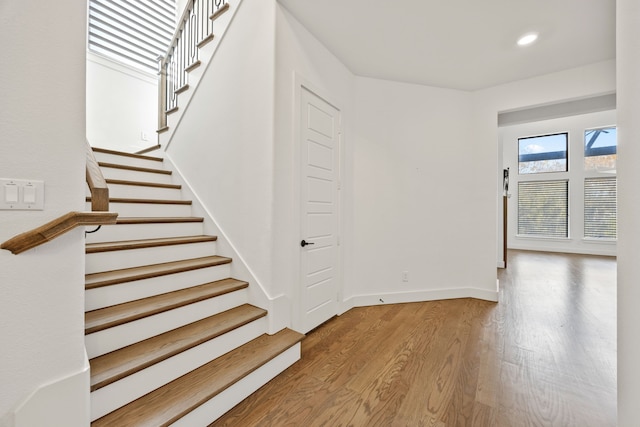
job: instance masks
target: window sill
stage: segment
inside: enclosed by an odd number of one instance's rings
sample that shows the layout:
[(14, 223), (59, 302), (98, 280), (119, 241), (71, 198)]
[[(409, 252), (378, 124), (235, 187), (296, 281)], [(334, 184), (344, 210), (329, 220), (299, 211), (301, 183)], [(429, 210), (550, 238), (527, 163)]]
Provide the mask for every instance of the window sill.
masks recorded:
[(516, 239), (529, 240), (550, 241), (564, 242), (571, 241), (572, 239), (568, 237), (564, 238), (558, 237), (532, 236), (534, 235), (515, 235)]
[(617, 239), (605, 238), (584, 238), (581, 240), (585, 243), (594, 244), (615, 245), (617, 244)]

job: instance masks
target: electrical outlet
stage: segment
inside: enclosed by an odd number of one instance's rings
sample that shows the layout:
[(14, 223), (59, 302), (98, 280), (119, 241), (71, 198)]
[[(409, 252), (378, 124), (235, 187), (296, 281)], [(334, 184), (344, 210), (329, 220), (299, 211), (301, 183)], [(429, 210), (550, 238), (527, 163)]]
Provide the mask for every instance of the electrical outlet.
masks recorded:
[(141, 133), (141, 140), (144, 141), (148, 141), (149, 139), (149, 134), (147, 132), (143, 131)]
[(408, 271), (403, 271), (402, 274), (402, 281), (404, 282), (408, 282), (409, 280)]

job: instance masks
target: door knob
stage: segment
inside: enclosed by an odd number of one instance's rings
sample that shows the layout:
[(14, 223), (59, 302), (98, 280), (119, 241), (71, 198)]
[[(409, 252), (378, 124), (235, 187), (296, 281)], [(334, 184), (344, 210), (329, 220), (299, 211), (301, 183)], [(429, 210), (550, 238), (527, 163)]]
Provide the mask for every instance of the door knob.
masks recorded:
[(304, 247), (308, 245), (313, 245), (316, 243), (307, 242), (304, 240), (302, 240), (300, 244), (302, 248), (303, 247)]

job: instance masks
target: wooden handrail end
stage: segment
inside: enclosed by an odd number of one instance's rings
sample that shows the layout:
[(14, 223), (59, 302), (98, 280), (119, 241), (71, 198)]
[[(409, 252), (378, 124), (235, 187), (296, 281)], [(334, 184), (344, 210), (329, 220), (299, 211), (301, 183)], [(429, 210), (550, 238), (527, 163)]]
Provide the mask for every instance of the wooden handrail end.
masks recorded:
[(18, 235), (8, 240), (0, 245), (1, 249), (9, 250), (14, 254), (18, 254), (48, 242), (65, 233), (79, 226), (100, 225), (115, 224), (118, 214), (114, 212), (70, 212), (45, 224), (37, 228)]

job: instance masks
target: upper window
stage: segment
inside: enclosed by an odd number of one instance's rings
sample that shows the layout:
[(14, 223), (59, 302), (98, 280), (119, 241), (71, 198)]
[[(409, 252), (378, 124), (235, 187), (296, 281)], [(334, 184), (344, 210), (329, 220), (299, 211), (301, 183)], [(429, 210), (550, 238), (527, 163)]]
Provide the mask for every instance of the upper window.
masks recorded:
[(518, 138), (519, 174), (529, 174), (555, 172), (566, 172), (568, 163), (567, 161), (568, 153), (568, 133), (557, 134), (522, 138)]
[(156, 73), (158, 69), (157, 57), (165, 54), (175, 29), (175, 0), (89, 0), (89, 31), (88, 44), (90, 50), (130, 66), (152, 73)]
[(584, 144), (585, 166), (585, 170), (604, 171), (611, 171), (616, 169), (617, 147), (617, 136), (616, 127), (608, 127), (606, 128), (592, 129), (585, 131)]

